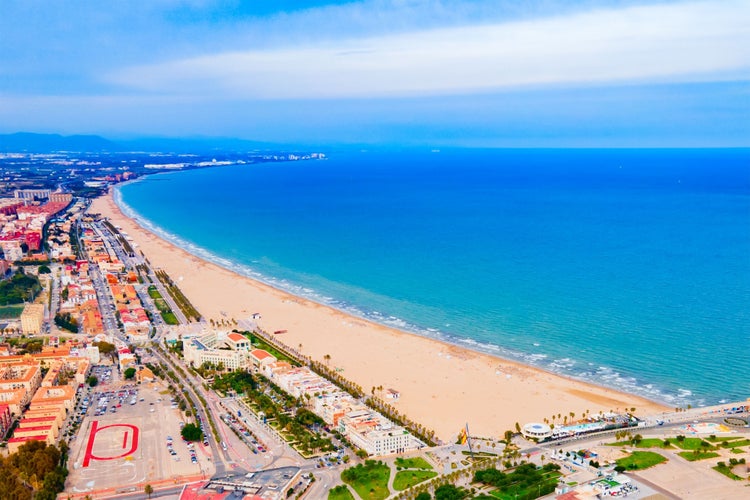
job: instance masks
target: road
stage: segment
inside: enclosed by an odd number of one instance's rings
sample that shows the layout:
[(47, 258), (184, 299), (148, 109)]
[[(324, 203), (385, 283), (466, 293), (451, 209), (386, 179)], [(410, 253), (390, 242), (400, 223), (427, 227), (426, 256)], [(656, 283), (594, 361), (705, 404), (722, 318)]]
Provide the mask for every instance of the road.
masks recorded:
[[(225, 451), (221, 450), (215, 440), (209, 438), (208, 440), (213, 458), (213, 462), (215, 469), (215, 476), (222, 476), (233, 469), (227, 464), (232, 462), (231, 458)], [(195, 407), (198, 417), (199, 415), (207, 433), (211, 427), (205, 411), (202, 406), (199, 399), (195, 388), (191, 382), (183, 377), (178, 370), (174, 370), (175, 374), (189, 392), (190, 397)], [(175, 367), (171, 359), (167, 359), (158, 348), (151, 350), (165, 365)], [(217, 418), (213, 418), (215, 423)]]

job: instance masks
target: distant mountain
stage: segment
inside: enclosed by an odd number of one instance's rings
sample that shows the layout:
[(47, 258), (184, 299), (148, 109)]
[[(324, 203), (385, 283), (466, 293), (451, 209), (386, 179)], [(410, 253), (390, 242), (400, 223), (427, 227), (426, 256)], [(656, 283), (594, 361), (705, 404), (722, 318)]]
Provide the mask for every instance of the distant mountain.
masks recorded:
[(122, 140), (117, 142), (120, 151), (133, 151), (158, 152), (207, 154), (213, 152), (243, 152), (288, 149), (290, 147), (277, 144), (233, 138), (213, 137), (172, 138), (154, 137), (129, 140)]
[(162, 138), (156, 137), (114, 141), (95, 135), (80, 135), (64, 136), (57, 134), (42, 134), (22, 132), (10, 134), (0, 134), (0, 152), (17, 152), (46, 153), (62, 151), (77, 152), (132, 152), (136, 151), (149, 152), (187, 153), (205, 154), (215, 152), (240, 152), (280, 150), (288, 151), (297, 148), (286, 145), (232, 138), (195, 137), (191, 138)]
[(45, 153), (60, 151), (85, 152), (115, 151), (119, 148), (115, 143), (97, 135), (80, 135), (64, 136), (57, 134), (41, 134), (22, 132), (10, 134), (0, 134), (0, 152), (20, 152)]

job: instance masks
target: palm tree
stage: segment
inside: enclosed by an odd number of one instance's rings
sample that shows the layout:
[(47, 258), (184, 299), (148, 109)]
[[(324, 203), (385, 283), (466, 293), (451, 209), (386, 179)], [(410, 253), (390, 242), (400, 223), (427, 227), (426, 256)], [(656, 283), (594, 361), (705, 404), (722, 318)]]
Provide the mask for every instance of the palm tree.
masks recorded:
[(144, 488), (144, 492), (150, 500), (150, 498), (154, 491), (152, 486), (150, 484), (146, 484)]
[(331, 358), (330, 354), (325, 354), (324, 357), (324, 361), (325, 359), (327, 366), (329, 363)]

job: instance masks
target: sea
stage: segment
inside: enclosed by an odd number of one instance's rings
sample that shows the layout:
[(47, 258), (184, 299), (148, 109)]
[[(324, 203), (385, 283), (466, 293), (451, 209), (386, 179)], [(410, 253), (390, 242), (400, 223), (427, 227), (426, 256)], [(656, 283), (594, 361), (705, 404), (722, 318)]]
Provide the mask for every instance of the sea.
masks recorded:
[(636, 394), (677, 408), (744, 400), (750, 393), (750, 149), (456, 149), (329, 152), (326, 159), (237, 165), (154, 175), (120, 186), (115, 196), (122, 209), (146, 227), (197, 256), (289, 292), (389, 326), (525, 363), (551, 372)]

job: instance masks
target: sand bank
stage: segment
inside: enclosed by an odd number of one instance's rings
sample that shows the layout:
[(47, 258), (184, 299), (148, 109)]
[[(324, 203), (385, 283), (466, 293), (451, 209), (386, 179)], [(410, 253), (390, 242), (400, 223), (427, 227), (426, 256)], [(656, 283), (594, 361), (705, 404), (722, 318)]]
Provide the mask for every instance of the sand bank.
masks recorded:
[(436, 432), (444, 440), (452, 440), (467, 421), (472, 434), (478, 436), (501, 436), (504, 431), (531, 421), (540, 421), (557, 413), (581, 415), (586, 409), (592, 413), (634, 407), (640, 415), (661, 412), (665, 407), (639, 397), (569, 379), (520, 364), (375, 324), (299, 297), (293, 296), (200, 259), (147, 231), (119, 210), (110, 195), (94, 200), (90, 212), (106, 215), (131, 236), (155, 268), (164, 268), (204, 317), (218, 320), (224, 318), (246, 319), (256, 312), (262, 315), (257, 324), (267, 331), (287, 330), (280, 338), (287, 344), (320, 361), (329, 354), (330, 365), (341, 369), (344, 376), (362, 386), (367, 393), (372, 387), (393, 388), (402, 394), (395, 406), (402, 412)]

